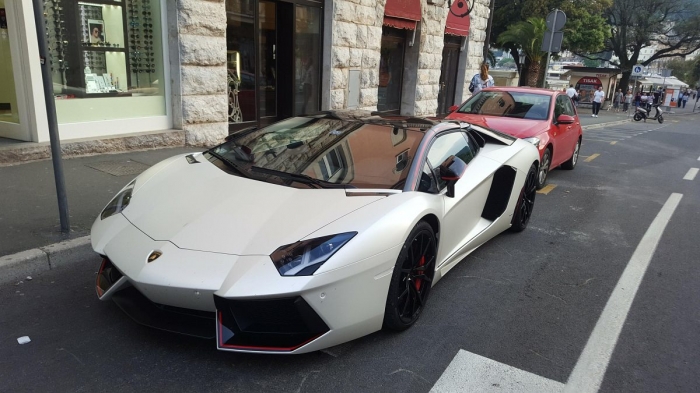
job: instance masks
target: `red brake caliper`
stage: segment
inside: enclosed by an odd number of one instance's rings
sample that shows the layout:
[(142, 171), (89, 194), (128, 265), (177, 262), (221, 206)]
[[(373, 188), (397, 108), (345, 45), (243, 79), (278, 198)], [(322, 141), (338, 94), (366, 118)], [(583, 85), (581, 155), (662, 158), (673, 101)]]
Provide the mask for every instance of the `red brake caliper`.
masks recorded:
[[(416, 278), (415, 281), (415, 288), (418, 290), (420, 290), (421, 285), (422, 281), (422, 278)], [(424, 266), (425, 262), (425, 256), (422, 256), (420, 260), (419, 261), (419, 267), (420, 267)], [(424, 271), (423, 274), (425, 273)]]

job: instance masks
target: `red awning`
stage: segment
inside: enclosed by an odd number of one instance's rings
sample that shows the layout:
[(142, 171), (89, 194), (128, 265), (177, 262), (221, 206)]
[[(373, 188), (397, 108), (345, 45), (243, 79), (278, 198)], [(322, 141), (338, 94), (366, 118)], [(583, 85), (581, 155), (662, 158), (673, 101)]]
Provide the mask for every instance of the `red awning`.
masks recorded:
[(396, 28), (401, 29), (415, 30), (417, 22), (416, 21), (386, 16), (384, 18), (383, 25)]
[(466, 37), (469, 35), (470, 21), (470, 16), (465, 14), (466, 1), (457, 1), (453, 2), (447, 17), (445, 32), (447, 34)]
[(416, 30), (416, 23), (421, 20), (421, 11), (420, 0), (387, 0), (384, 13), (384, 25), (401, 29)]

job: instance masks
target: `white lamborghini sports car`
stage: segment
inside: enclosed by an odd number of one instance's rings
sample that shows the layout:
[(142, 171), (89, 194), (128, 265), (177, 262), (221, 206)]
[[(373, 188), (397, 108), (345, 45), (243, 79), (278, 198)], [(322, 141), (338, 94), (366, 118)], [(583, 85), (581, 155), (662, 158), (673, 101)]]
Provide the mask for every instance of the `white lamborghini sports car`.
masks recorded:
[(521, 231), (527, 226), (534, 204), (539, 155), (533, 144), (491, 130), (454, 121), (440, 122), (417, 118), (372, 116), (368, 113), (331, 112), (313, 116), (291, 118), (260, 129), (249, 129), (230, 135), (225, 142), (205, 152), (176, 156), (154, 165), (123, 188), (103, 210), (91, 229), (92, 247), (103, 259), (95, 285), (100, 300), (111, 299), (138, 323), (164, 330), (215, 339), (220, 350), (265, 353), (304, 353), (336, 345), (382, 329), (404, 330), (419, 318), (433, 285), (470, 252), (506, 229)]

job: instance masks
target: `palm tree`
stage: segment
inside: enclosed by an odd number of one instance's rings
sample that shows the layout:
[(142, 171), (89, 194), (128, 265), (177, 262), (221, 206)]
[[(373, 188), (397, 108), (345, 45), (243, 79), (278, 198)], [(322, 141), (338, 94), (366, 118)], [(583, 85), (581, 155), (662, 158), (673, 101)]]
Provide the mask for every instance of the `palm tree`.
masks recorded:
[(521, 21), (509, 26), (506, 31), (500, 34), (497, 39), (497, 43), (502, 46), (512, 43), (521, 48), (525, 55), (527, 60), (526, 62), (529, 66), (527, 72), (527, 85), (531, 87), (536, 87), (541, 68), (544, 55), (541, 49), (543, 39), (546, 28), (545, 18), (531, 17), (525, 21)]

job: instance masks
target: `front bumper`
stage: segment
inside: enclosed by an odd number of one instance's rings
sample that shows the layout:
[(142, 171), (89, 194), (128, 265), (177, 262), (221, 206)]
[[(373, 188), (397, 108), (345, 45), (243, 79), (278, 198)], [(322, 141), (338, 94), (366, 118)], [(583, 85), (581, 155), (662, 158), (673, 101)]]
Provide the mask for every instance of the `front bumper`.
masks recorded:
[[(97, 252), (107, 256), (98, 275), (98, 295), (102, 300), (113, 299), (120, 308), (138, 323), (159, 329), (204, 338), (216, 337), (218, 350), (261, 353), (305, 353), (336, 345), (368, 334), (381, 329), (389, 283), (398, 252), (399, 246), (345, 267), (314, 276), (300, 277), (281, 277), (268, 256), (238, 256), (179, 249), (171, 243), (154, 241), (131, 225), (127, 225)], [(156, 261), (148, 262), (148, 256), (154, 249), (163, 253)]]

